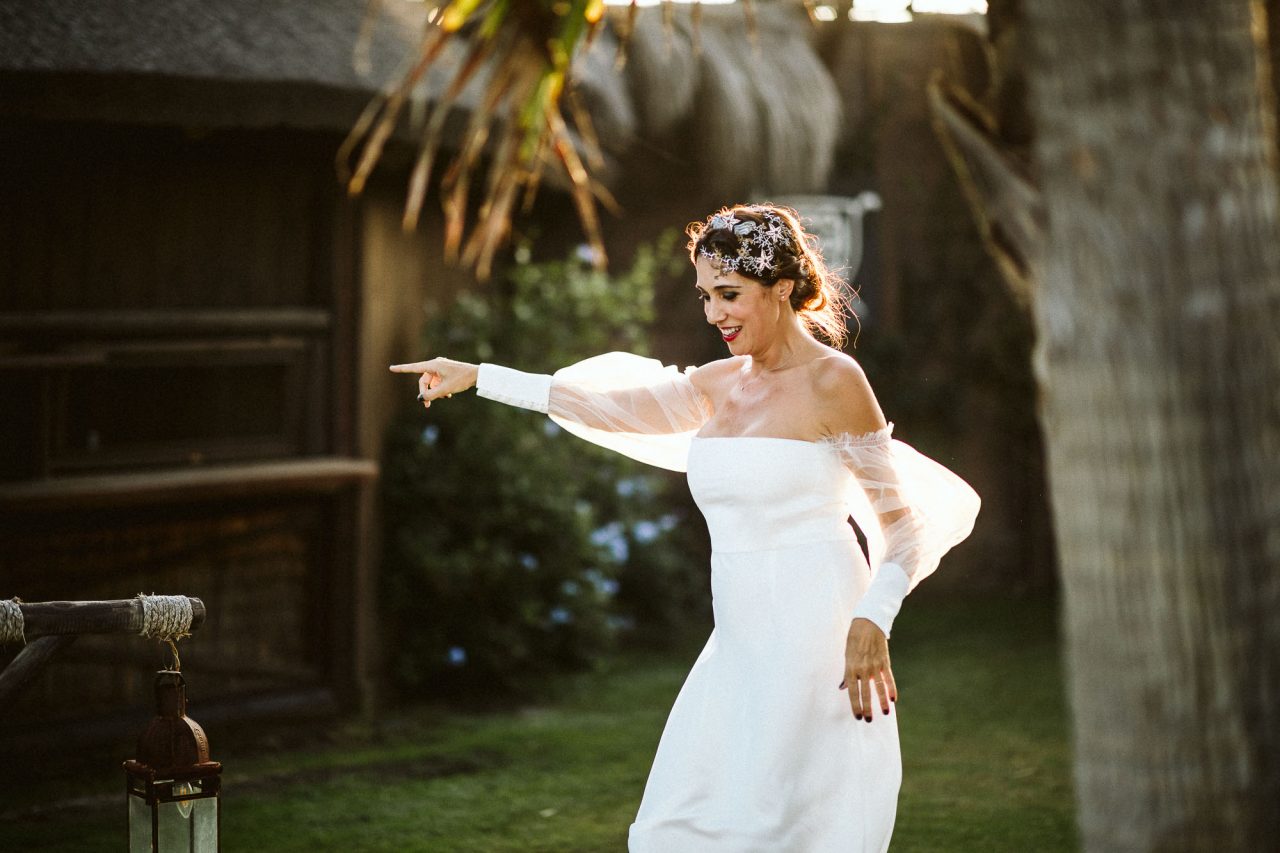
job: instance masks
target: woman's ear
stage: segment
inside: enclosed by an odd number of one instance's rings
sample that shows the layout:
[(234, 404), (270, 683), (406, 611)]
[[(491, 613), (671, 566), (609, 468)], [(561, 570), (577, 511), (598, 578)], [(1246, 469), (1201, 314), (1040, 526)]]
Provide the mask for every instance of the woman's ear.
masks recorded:
[(780, 279), (775, 284), (776, 290), (776, 298), (780, 301), (788, 301), (795, 287), (795, 281), (792, 279)]

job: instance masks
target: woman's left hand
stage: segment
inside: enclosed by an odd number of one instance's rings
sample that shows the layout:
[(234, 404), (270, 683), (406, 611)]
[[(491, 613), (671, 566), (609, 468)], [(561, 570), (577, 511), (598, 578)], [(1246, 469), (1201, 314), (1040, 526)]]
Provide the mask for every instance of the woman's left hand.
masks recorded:
[(855, 618), (849, 628), (846, 645), (845, 666), (845, 681), (840, 685), (840, 689), (848, 689), (852, 712), (857, 719), (871, 722), (874, 705), (878, 704), (885, 715), (890, 714), (890, 702), (897, 702), (897, 691), (891, 669), (886, 635), (872, 621), (862, 618)]

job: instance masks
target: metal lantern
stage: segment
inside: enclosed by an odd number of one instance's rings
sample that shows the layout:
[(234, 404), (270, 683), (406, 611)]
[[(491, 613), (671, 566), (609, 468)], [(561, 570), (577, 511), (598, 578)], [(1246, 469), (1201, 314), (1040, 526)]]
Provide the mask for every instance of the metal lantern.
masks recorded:
[(212, 853), (220, 850), (220, 812), (221, 764), (210, 760), (207, 738), (200, 725), (186, 716), (186, 682), (179, 671), (166, 670), (156, 673), (155, 689), (157, 715), (138, 739), (136, 759), (123, 762), (126, 771), (130, 853), (169, 853), (174, 850), (189, 853)]

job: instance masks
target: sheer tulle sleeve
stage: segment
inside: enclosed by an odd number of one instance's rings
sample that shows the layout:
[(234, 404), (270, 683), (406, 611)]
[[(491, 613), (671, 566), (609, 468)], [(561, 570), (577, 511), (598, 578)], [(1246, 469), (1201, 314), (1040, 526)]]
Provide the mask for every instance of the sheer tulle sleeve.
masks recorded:
[(573, 434), (643, 462), (676, 471), (685, 471), (691, 438), (708, 419), (712, 410), (709, 401), (694, 385), (688, 375), (658, 361), (628, 353), (614, 352), (590, 358), (557, 371), (554, 375), (531, 374), (487, 363), (480, 365), (476, 388), (480, 396), (548, 414), (555, 422)]
[(891, 437), (892, 423), (878, 431), (857, 436), (845, 434), (828, 440), (860, 487), (850, 491), (850, 513), (867, 539), (870, 565), (874, 574), (869, 589), (856, 607), (855, 615), (872, 620), (888, 636), (893, 621), (907, 593), (936, 570), (943, 555), (971, 533), (980, 505), (979, 496), (963, 479), (909, 445)]

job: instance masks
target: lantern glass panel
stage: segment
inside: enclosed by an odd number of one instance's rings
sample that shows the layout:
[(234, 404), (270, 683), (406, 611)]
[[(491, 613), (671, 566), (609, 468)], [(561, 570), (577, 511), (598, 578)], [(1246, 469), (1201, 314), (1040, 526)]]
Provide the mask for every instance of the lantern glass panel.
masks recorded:
[(156, 853), (172, 851), (199, 853), (217, 850), (217, 820), (218, 798), (209, 794), (209, 780), (196, 779), (187, 781), (164, 782), (157, 785), (160, 802), (156, 806), (158, 818), (159, 845)]
[(181, 811), (188, 805), (175, 802), (163, 802), (156, 805), (157, 815), (158, 840), (157, 853), (167, 853), (167, 851), (189, 851), (192, 847), (192, 830), (189, 807), (185, 818)]
[(152, 853), (152, 835), (151, 808), (143, 797), (132, 795), (127, 797), (128, 803), (129, 837), (129, 853)]
[(218, 849), (218, 816), (219, 800), (215, 798), (196, 800), (193, 805), (192, 820), (193, 850), (212, 853)]

